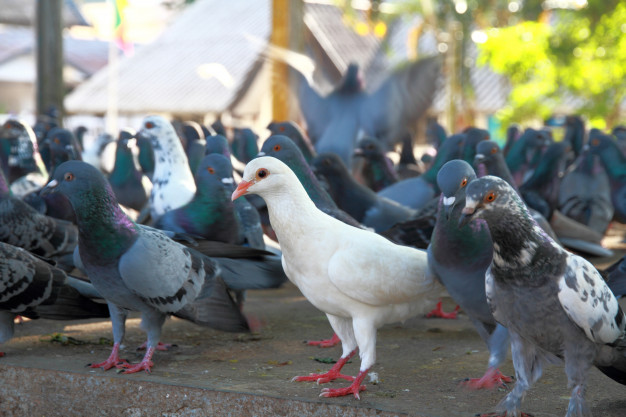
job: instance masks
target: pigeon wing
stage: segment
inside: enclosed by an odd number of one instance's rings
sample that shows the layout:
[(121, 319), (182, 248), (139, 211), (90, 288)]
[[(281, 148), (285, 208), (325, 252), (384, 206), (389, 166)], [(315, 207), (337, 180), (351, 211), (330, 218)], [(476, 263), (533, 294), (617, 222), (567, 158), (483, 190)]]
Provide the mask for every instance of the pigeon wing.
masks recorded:
[(192, 255), (191, 251), (168, 238), (165, 234), (153, 229), (142, 229), (139, 237), (135, 242), (119, 260), (119, 273), (126, 286), (147, 304), (165, 313), (176, 312), (195, 299), (203, 285), (206, 272), (204, 262), (200, 257)]
[(614, 343), (618, 338), (623, 337), (626, 326), (626, 318), (615, 297), (602, 278), (599, 272), (587, 261), (575, 255), (570, 255), (567, 259), (565, 272), (558, 282), (558, 298), (568, 317), (582, 329), (590, 340), (599, 343)]
[(361, 124), (365, 131), (392, 144), (392, 140), (400, 140), (402, 134), (406, 132), (407, 126), (413, 126), (417, 120), (430, 106), (434, 97), (440, 72), (441, 61), (437, 55), (406, 64), (395, 71), (386, 79), (376, 91), (372, 93), (362, 105), (360, 112)]

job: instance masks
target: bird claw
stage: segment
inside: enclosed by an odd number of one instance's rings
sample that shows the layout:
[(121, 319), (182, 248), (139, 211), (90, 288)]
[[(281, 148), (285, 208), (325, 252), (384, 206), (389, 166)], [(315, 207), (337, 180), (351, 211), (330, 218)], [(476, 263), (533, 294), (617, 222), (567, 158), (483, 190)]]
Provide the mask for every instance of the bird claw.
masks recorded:
[(460, 383), (464, 387), (472, 390), (485, 389), (499, 388), (503, 388), (508, 389), (507, 383), (511, 383), (515, 380), (513, 378), (502, 374), (498, 369), (488, 369), (484, 376), (479, 378), (466, 379)]
[(118, 368), (124, 364), (128, 364), (128, 362), (124, 359), (120, 359), (117, 357), (110, 358), (105, 361), (100, 363), (90, 364), (86, 365), (91, 368), (100, 368), (106, 371), (114, 367)]
[(426, 318), (433, 318), (454, 319), (458, 319), (458, 311), (460, 310), (460, 306), (458, 304), (453, 311), (449, 313), (444, 312), (442, 309), (442, 303), (443, 302), (439, 301), (435, 309), (430, 312), (426, 314)]
[(318, 374), (312, 373), (307, 376), (296, 376), (290, 381), (305, 382), (310, 382), (315, 381), (318, 385), (330, 382), (336, 379), (344, 379), (348, 381), (354, 381), (354, 377), (336, 372), (330, 371), (324, 374)]
[[(490, 413), (475, 414), (475, 417), (507, 417), (506, 411), (505, 414), (503, 414), (495, 412), (492, 412)], [(531, 414), (530, 414), (522, 412), (519, 417), (535, 417)]]
[(144, 370), (149, 374), (151, 373), (151, 367), (153, 366), (153, 362), (150, 360), (143, 360), (139, 363), (134, 365), (127, 363), (115, 366), (122, 371), (120, 372), (126, 374), (135, 373)]
[(353, 384), (348, 387), (342, 388), (324, 388), (321, 392), (319, 396), (328, 398), (344, 396), (348, 395), (353, 394), (356, 399), (360, 400), (359, 392), (366, 390), (366, 386), (358, 384)]
[(340, 341), (339, 337), (335, 334), (333, 334), (333, 335), (330, 339), (326, 339), (318, 341), (306, 341), (306, 344), (310, 346), (317, 346), (323, 348), (329, 348), (334, 346), (341, 342)]

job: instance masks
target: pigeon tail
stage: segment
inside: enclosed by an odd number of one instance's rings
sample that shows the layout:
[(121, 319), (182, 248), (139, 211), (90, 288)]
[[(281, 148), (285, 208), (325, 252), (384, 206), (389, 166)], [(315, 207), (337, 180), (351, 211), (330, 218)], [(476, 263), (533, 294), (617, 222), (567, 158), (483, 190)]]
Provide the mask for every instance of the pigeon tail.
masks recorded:
[(222, 278), (217, 277), (212, 287), (209, 297), (196, 299), (194, 302), (187, 305), (173, 315), (175, 316), (187, 320), (199, 325), (219, 330), (231, 332), (249, 332), (250, 329), (247, 321), (230, 295)]
[(80, 294), (79, 291), (65, 284), (59, 291), (53, 304), (46, 305), (42, 304), (33, 309), (32, 312), (24, 312), (19, 314), (31, 318), (42, 318), (54, 320), (69, 320), (99, 318), (107, 318), (110, 316), (107, 304), (94, 301)]

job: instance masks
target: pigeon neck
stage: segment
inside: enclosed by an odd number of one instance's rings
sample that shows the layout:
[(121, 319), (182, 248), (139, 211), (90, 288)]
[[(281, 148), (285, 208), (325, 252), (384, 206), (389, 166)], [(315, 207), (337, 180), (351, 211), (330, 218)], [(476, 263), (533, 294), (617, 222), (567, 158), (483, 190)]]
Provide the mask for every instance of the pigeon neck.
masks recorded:
[(155, 147), (155, 158), (156, 162), (153, 178), (157, 179), (168, 178), (175, 173), (176, 177), (185, 176), (193, 181), (193, 176), (190, 169), (187, 157), (180, 141), (176, 138), (173, 143), (170, 143), (169, 146)]
[(193, 225), (203, 225), (207, 226), (224, 220), (224, 215), (230, 205), (231, 213), (233, 205), (229, 198), (226, 190), (222, 187), (215, 189), (211, 189), (206, 186), (198, 189), (194, 197), (186, 206), (185, 210)]
[(71, 200), (76, 216), (79, 232), (80, 255), (89, 257), (90, 262), (100, 263), (119, 258), (134, 242), (137, 238), (138, 232), (138, 227), (120, 208), (109, 186), (104, 187), (95, 187)]
[(622, 178), (626, 173), (624, 169), (626, 165), (626, 159), (621, 152), (617, 146), (618, 145), (611, 144), (611, 146), (605, 148), (600, 151), (599, 154), (600, 159), (605, 168), (608, 175), (612, 180), (617, 180)]
[[(540, 228), (523, 206), (521, 213), (508, 215), (506, 220), (502, 220), (496, 225), (489, 224), (493, 245), (493, 269), (510, 270), (537, 264), (542, 259), (550, 259), (562, 253), (562, 249)], [(541, 251), (541, 256), (535, 256)]]
[(308, 227), (306, 223), (319, 212), (312, 200), (308, 196), (304, 188), (294, 175), (293, 180), (290, 185), (273, 190), (268, 191), (261, 195), (266, 202), (268, 209), (271, 224), (275, 231), (279, 241), (280, 242), (286, 243), (285, 239), (298, 238), (301, 234), (305, 233)]
[(119, 149), (117, 153), (113, 170), (110, 175), (109, 180), (112, 184), (122, 184), (126, 182), (131, 180), (133, 177), (137, 177), (138, 172), (133, 159), (132, 153), (128, 150), (123, 150)]
[(310, 198), (312, 200), (318, 204), (324, 205), (328, 207), (337, 207), (335, 203), (327, 191), (321, 185), (308, 165), (302, 160), (299, 168), (294, 169), (294, 172)]
[(8, 196), (11, 194), (10, 189), (2, 168), (2, 164), (0, 162), (0, 198), (3, 198)]

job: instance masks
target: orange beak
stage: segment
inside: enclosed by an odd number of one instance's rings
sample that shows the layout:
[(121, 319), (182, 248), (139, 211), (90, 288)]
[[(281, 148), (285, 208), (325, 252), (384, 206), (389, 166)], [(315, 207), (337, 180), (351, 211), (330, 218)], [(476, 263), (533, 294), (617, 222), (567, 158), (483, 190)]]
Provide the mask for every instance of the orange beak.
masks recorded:
[(249, 187), (255, 183), (253, 182), (248, 182), (244, 180), (242, 180), (239, 184), (235, 191), (233, 193), (231, 198), (232, 200), (233, 201), (242, 196), (246, 194)]

